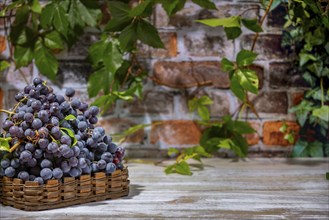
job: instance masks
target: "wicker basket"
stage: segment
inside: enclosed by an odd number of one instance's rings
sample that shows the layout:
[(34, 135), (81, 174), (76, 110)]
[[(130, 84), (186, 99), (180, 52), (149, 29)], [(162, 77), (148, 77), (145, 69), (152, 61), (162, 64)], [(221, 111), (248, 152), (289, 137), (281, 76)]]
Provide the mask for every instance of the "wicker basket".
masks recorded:
[(14, 179), (6, 177), (0, 178), (0, 201), (2, 204), (11, 206), (20, 209), (30, 211), (36, 211), (52, 209), (64, 207), (109, 199), (114, 199), (128, 195), (129, 191), (128, 169), (124, 168), (122, 171), (118, 170), (110, 175), (107, 175), (103, 172), (94, 173), (93, 176), (88, 175), (84, 175), (78, 178), (68, 177), (63, 178), (63, 180), (50, 180), (45, 184), (40, 186), (38, 182), (26, 181), (25, 183), (20, 179)]

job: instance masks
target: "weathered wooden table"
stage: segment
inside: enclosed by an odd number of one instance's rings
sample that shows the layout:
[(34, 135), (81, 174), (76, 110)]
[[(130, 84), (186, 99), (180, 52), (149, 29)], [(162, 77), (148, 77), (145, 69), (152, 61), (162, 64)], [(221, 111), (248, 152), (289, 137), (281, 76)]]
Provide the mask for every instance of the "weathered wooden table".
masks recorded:
[(52, 210), (37, 212), (30, 212), (22, 211), (9, 207), (0, 206), (0, 219), (104, 219), (120, 218), (125, 219), (163, 219), (168, 218), (179, 219), (184, 218), (207, 219), (211, 218), (218, 219), (329, 219), (329, 181), (325, 179), (325, 172), (329, 171), (329, 159), (301, 159), (297, 160), (277, 159), (249, 159), (245, 161), (234, 162), (229, 159), (205, 159), (205, 170), (201, 172), (195, 171), (193, 176), (165, 175), (161, 166), (154, 166), (150, 161), (141, 163), (137, 161), (128, 163), (131, 183), (131, 191), (128, 197), (115, 200), (111, 200)]

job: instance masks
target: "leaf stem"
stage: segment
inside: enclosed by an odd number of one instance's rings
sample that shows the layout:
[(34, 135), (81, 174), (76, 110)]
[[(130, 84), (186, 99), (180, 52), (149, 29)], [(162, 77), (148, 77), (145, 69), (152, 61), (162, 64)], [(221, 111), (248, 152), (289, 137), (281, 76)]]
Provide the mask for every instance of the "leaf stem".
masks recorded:
[[(260, 26), (262, 26), (265, 19), (269, 12), (271, 7), (274, 0), (270, 0), (270, 1), (262, 18), (261, 17)], [(257, 32), (254, 37), (251, 49), (251, 51), (254, 51), (255, 45), (257, 40), (259, 36), (259, 33)]]
[(23, 141), (19, 140), (14, 146), (10, 148), (9, 152), (11, 153), (18, 148)]
[(0, 109), (0, 112), (2, 112), (6, 113), (10, 115), (14, 114), (16, 113), (8, 111), (6, 110)]

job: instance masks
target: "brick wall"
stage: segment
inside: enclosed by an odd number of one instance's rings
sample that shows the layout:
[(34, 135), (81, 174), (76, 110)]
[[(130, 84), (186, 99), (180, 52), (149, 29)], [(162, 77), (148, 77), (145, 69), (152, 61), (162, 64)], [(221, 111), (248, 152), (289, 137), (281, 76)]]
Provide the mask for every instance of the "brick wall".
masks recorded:
[[(236, 15), (245, 10), (244, 16), (249, 18), (260, 17), (264, 12), (256, 0), (231, 0), (224, 1), (216, 0), (219, 11), (211, 11), (203, 9), (189, 2), (184, 9), (172, 18), (168, 18), (160, 6), (155, 8), (152, 20), (159, 30), (163, 41), (166, 45), (166, 49), (154, 49), (141, 45), (139, 57), (150, 72), (150, 78), (145, 82), (144, 91), (144, 99), (140, 102), (136, 100), (130, 103), (117, 102), (114, 109), (102, 118), (99, 123), (110, 133), (120, 132), (135, 124), (146, 123), (152, 125), (128, 138), (125, 144), (130, 156), (151, 157), (159, 157), (165, 155), (165, 149), (169, 147), (183, 147), (197, 144), (201, 134), (201, 129), (195, 122), (197, 115), (188, 112), (187, 103), (188, 98), (194, 95), (208, 94), (215, 102), (210, 108), (212, 119), (218, 119), (225, 114), (233, 114), (237, 110), (239, 103), (229, 90), (229, 76), (220, 69), (220, 61), (223, 56), (233, 59), (241, 48), (250, 49), (253, 33), (245, 31), (241, 37), (233, 42), (227, 40), (222, 28), (211, 28), (193, 22), (198, 19)], [(258, 156), (285, 156), (289, 154), (291, 147), (278, 130), (282, 124), (281, 120), (286, 120), (290, 130), (298, 131), (299, 127), (295, 122), (295, 116), (287, 112), (289, 108), (299, 103), (306, 85), (299, 75), (292, 70), (291, 57), (280, 47), (281, 37), (281, 28), (284, 23), (285, 8), (280, 7), (271, 12), (264, 25), (264, 32), (260, 34), (255, 50), (259, 55), (254, 68), (260, 77), (260, 90), (258, 96), (253, 96), (255, 106), (260, 115), (261, 119), (257, 119), (251, 112), (243, 116), (257, 130), (257, 134), (247, 136), (251, 155)], [(88, 76), (92, 70), (85, 61), (88, 45), (97, 38), (97, 33), (88, 32), (71, 51), (58, 55), (60, 60), (59, 83), (54, 86), (56, 92), (63, 93), (63, 88), (74, 87), (81, 99), (89, 101), (86, 88)], [(12, 68), (1, 75), (0, 97), (1, 105), (5, 108), (10, 108), (14, 102), (14, 94), (25, 85), (24, 79), (20, 73)], [(34, 65), (21, 70), (27, 80), (39, 75)], [(1, 56), (9, 56), (3, 41), (4, 30), (0, 29), (0, 49), (4, 50)]]

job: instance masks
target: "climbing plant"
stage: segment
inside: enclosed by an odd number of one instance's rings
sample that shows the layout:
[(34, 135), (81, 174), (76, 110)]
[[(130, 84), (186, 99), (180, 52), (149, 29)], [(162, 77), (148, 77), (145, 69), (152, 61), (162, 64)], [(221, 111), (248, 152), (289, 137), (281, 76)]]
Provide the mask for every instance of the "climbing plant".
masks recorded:
[(289, 110), (296, 114), (297, 120), (301, 127), (298, 139), (293, 149), (292, 157), (318, 157), (329, 156), (329, 63), (329, 5), (328, 1), (315, 1), (305, 0), (297, 1), (287, 1), (288, 12), (283, 41), (283, 46), (292, 50), (296, 55), (295, 65), (297, 69), (309, 86), (300, 104)]

